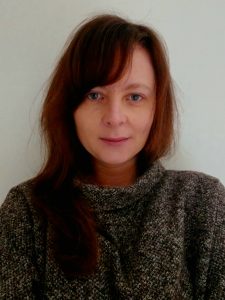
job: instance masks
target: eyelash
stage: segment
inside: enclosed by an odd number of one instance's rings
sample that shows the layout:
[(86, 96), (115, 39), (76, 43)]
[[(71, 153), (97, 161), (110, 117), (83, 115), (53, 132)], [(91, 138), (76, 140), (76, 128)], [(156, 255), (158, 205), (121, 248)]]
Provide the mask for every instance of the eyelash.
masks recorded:
[[(94, 101), (102, 99), (104, 97), (98, 92), (90, 92), (87, 94), (87, 98), (92, 101)], [(96, 98), (92, 98), (90, 97), (94, 95), (97, 95), (101, 97), (99, 98), (100, 97)]]
[[(94, 92), (90, 92), (87, 94), (87, 98), (92, 101), (99, 101), (103, 99), (104, 97), (101, 93), (97, 92), (92, 91)], [(128, 99), (132, 102), (141, 102), (139, 101), (143, 100), (143, 96), (137, 93), (131, 93), (130, 95), (129, 93)], [(136, 96), (134, 97), (138, 96), (138, 99), (132, 99), (132, 97)], [(92, 96), (97, 96), (97, 98), (93, 98)]]
[(132, 99), (134, 100), (130, 99), (132, 102), (140, 102), (143, 98), (141, 95), (137, 93), (134, 93), (130, 95), (129, 98), (133, 97), (134, 96), (138, 96), (139, 97), (138, 101), (136, 98), (136, 100)]

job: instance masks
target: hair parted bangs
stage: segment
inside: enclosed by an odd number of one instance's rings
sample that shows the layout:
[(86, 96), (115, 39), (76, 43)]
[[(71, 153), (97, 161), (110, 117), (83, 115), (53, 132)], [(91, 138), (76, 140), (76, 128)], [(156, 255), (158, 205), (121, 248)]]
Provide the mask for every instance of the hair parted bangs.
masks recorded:
[(130, 28), (128, 23), (117, 17), (112, 17), (109, 20), (109, 16), (105, 15), (100, 18), (95, 18), (83, 27), (77, 32), (71, 45), (71, 69), (72, 87), (74, 91), (76, 101), (74, 103), (75, 109), (80, 103), (85, 95), (92, 87), (107, 85), (113, 83), (121, 78), (126, 68), (130, 63), (135, 44), (137, 44), (137, 32), (136, 32)]
[[(98, 249), (94, 218), (90, 209), (82, 197), (74, 191), (73, 180), (75, 176), (87, 175), (92, 171), (91, 160), (90, 156), (80, 143), (76, 133), (73, 114), (86, 95), (93, 87), (102, 86), (113, 83), (121, 78), (126, 68), (130, 64), (135, 46), (140, 45), (146, 49), (153, 65), (156, 85), (156, 102), (155, 115), (148, 139), (144, 148), (139, 155), (139, 162), (150, 164), (167, 153), (173, 141), (173, 130), (175, 105), (172, 81), (170, 75), (166, 54), (163, 44), (158, 35), (154, 30), (143, 25), (136, 24), (114, 15), (99, 15), (82, 23), (68, 44), (51, 77), (43, 106), (41, 117), (41, 129), (47, 145), (47, 157), (42, 169), (34, 179), (35, 192), (38, 206), (55, 229), (55, 257), (66, 274), (89, 273), (93, 271), (97, 263)], [(71, 245), (77, 245), (76, 249), (71, 254)]]
[(93, 87), (106, 85), (114, 82), (120, 78), (131, 60), (135, 45), (141, 45), (147, 50), (151, 58), (155, 74), (156, 88), (156, 109), (152, 127), (149, 137), (145, 147), (142, 152), (147, 158), (148, 162), (152, 162), (166, 154), (170, 148), (173, 138), (174, 101), (173, 88), (171, 79), (165, 50), (162, 42), (155, 31), (145, 26), (132, 23), (117, 16), (111, 15), (100, 15), (82, 24), (73, 36), (59, 62), (51, 79), (48, 92), (44, 103), (41, 120), (42, 129), (48, 148), (48, 156), (43, 171), (55, 176), (57, 170), (57, 182), (63, 181), (69, 171), (75, 172), (81, 172), (88, 168), (90, 161), (86, 152), (79, 142), (75, 129), (73, 117), (73, 113), (82, 101), (86, 93)]

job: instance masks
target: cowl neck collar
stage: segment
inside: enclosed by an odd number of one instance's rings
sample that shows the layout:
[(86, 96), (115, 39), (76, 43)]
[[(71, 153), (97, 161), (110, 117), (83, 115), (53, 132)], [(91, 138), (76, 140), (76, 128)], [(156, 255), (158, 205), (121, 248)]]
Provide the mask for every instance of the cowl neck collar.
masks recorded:
[(95, 211), (99, 211), (114, 210), (122, 208), (131, 205), (142, 198), (147, 194), (150, 193), (153, 188), (161, 178), (163, 175), (165, 170), (159, 161), (152, 164), (141, 176), (139, 176), (134, 184), (128, 186), (122, 187), (101, 186), (93, 184), (84, 183), (74, 180), (75, 187), (79, 189), (82, 194), (89, 202)]

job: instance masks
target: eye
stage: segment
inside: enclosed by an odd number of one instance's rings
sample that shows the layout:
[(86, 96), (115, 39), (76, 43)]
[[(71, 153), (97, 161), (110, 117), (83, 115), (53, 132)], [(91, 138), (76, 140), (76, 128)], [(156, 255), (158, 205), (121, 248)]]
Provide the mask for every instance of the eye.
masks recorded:
[(94, 101), (102, 99), (103, 97), (100, 93), (96, 92), (90, 92), (87, 94), (87, 98), (90, 100)]
[(130, 100), (134, 102), (138, 102), (138, 101), (142, 100), (143, 97), (141, 95), (137, 94), (131, 94), (129, 97)]

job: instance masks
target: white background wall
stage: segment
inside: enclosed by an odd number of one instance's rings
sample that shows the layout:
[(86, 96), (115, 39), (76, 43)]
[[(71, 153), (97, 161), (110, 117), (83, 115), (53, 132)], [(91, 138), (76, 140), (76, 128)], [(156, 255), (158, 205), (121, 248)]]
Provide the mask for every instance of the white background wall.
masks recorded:
[(40, 143), (37, 131), (38, 125), (38, 114), (42, 99), (43, 88), (48, 77), (53, 69), (62, 48), (69, 34), (80, 21), (91, 15), (101, 12), (119, 13), (123, 16), (151, 25), (161, 33), (167, 43), (171, 65), (171, 71), (176, 83), (176, 87), (180, 111), (180, 141), (175, 156), (165, 163), (170, 167), (178, 169), (190, 169), (202, 171), (217, 177), (225, 184), (225, 35), (225, 0), (142, 0), (138, 1), (124, 0), (51, 0), (0, 0), (0, 198), (2, 202), (10, 187), (33, 176), (41, 164)]

